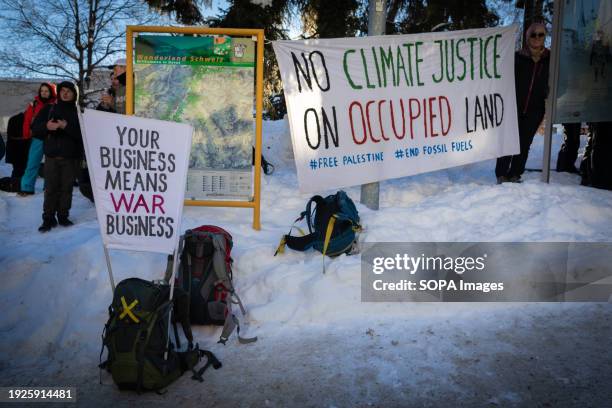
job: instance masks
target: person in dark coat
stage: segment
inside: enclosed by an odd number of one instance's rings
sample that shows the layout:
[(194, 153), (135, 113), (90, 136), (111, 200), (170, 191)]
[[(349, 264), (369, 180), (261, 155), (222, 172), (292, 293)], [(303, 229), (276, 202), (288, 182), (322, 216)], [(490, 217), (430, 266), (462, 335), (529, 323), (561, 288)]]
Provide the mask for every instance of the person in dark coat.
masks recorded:
[(590, 57), (590, 64), (594, 69), (594, 82), (598, 82), (598, 80), (605, 80), (606, 66), (607, 61), (610, 59), (610, 47), (604, 40), (604, 33), (601, 29), (596, 31), (593, 40)]
[(120, 59), (116, 61), (114, 65), (108, 66), (109, 69), (112, 69), (111, 78), (111, 87), (107, 90), (106, 90), (102, 96), (101, 101), (96, 108), (97, 110), (122, 114), (125, 114), (126, 110), (125, 100), (126, 88), (126, 59)]
[(96, 110), (100, 111), (111, 112), (115, 113), (114, 104), (114, 99), (116, 90), (115, 83), (119, 83), (114, 77), (114, 72), (111, 72), (110, 75), (111, 82), (111, 86), (105, 90), (102, 95), (100, 103), (97, 105)]
[(556, 169), (557, 172), (566, 172), (578, 174), (579, 172), (575, 165), (578, 155), (580, 144), (581, 123), (563, 123), (564, 131), (564, 140), (558, 155)]
[(6, 150), (6, 146), (4, 140), (4, 139), (0, 133), (0, 160), (2, 160), (4, 158)]
[(24, 113), (22, 112), (10, 117), (7, 124), (6, 162), (7, 163), (12, 164), (13, 170), (12, 168), (11, 178), (17, 180), (17, 185), (24, 173), (27, 163), (27, 158), (31, 140), (23, 138), (23, 133)]
[(498, 185), (504, 182), (521, 182), (521, 176), (524, 172), (529, 150), (536, 132), (543, 119), (545, 111), (545, 101), (548, 91), (550, 52), (544, 45), (546, 34), (546, 29), (543, 23), (532, 23), (526, 32), (526, 40), (523, 49), (515, 53), (515, 85), (520, 147), (520, 153), (517, 155), (501, 157), (497, 159), (495, 171)]
[(39, 228), (39, 232), (46, 232), (57, 225), (67, 226), (74, 225), (68, 218), (72, 202), (72, 194), (73, 184), (78, 174), (83, 150), (83, 144), (78, 115), (78, 90), (72, 82), (65, 81), (58, 85), (58, 99), (56, 104), (48, 105), (37, 115), (31, 128), (33, 136), (43, 140), (43, 149), (45, 156), (45, 192), (43, 208), (43, 223)]
[(581, 184), (587, 186), (603, 189), (612, 190), (612, 122), (597, 122), (593, 123), (589, 123), (589, 134), (580, 168), (582, 179)]

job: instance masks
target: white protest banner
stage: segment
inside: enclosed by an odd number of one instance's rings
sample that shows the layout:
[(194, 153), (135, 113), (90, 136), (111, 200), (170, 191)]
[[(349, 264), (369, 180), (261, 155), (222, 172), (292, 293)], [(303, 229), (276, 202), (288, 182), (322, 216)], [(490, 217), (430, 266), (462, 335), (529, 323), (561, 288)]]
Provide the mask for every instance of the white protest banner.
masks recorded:
[(189, 156), (193, 129), (190, 125), (96, 111), (86, 109), (82, 117), (83, 136), (97, 214), (104, 245), (108, 248), (167, 253), (173, 253), (179, 238)]
[(514, 49), (516, 26), (437, 33), (294, 41), (275, 41), (273, 45), (279, 63), (287, 105), (300, 191), (307, 192), (354, 185), (416, 174), (519, 153), (519, 145), (514, 78)]

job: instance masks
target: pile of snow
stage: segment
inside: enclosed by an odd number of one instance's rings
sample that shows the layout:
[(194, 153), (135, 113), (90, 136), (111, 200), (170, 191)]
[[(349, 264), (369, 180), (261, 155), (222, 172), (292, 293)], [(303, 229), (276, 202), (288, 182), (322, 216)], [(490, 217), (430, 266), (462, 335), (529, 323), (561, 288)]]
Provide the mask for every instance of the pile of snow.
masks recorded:
[[(286, 120), (264, 123), (264, 156), (276, 166), (276, 172), (262, 179), (262, 231), (251, 229), (252, 211), (243, 209), (185, 207), (182, 230), (205, 224), (220, 225), (234, 236), (235, 281), (238, 292), (250, 312), (249, 335), (258, 335), (262, 344), (282, 331), (299, 337), (302, 328), (350, 326), (365, 319), (391, 323), (400, 320), (422, 321), (429, 318), (444, 319), (448, 316), (497, 316), (519, 305), (499, 304), (361, 303), (360, 298), (360, 256), (344, 256), (326, 260), (326, 274), (322, 273), (323, 257), (317, 252), (300, 253), (288, 250), (283, 255), (273, 256), (279, 240), (302, 210), (310, 194), (299, 194)], [(35, 360), (68, 357), (73, 361), (91, 365), (100, 348), (100, 335), (107, 316), (107, 307), (112, 298), (94, 207), (75, 191), (71, 216), (76, 225), (69, 228), (59, 227), (44, 235), (36, 230), (41, 221), (42, 194), (22, 198), (10, 193), (0, 193), (0, 262), (3, 282), (0, 286), (0, 369), (15, 368)], [(541, 183), (539, 172), (526, 172), (523, 184), (495, 185), (494, 160), (381, 183), (381, 211), (373, 211), (357, 204), (365, 229), (360, 238), (362, 242), (412, 241), (609, 241), (612, 236), (612, 192), (579, 186), (577, 175), (553, 173), (551, 184)], [(166, 263), (164, 255), (111, 251), (115, 281), (134, 276), (150, 279), (162, 278)], [(541, 168), (543, 137), (536, 137), (527, 168)], [(196, 328), (195, 333), (200, 343), (213, 344), (221, 333), (215, 328)], [(359, 196), (359, 186), (345, 189), (357, 203)], [(9, 175), (10, 167), (3, 163), (0, 167), (0, 176)], [(467, 326), (480, 324), (478, 318), (465, 317)], [(560, 145), (560, 136), (555, 135), (553, 149), (554, 157)], [(17, 344), (21, 359), (13, 359)], [(38, 180), (37, 191), (42, 190), (42, 180)]]

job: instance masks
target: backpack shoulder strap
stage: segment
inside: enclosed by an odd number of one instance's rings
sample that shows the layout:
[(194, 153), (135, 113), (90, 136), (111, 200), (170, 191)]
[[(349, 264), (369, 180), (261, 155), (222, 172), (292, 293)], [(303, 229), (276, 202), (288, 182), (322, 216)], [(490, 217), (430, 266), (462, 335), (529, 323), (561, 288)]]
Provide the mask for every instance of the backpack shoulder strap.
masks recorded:
[[(282, 243), (287, 245), (291, 249), (299, 251), (304, 251), (312, 247), (314, 243), (318, 238), (318, 234), (314, 232), (308, 235), (300, 236), (285, 235), (281, 241)], [(282, 252), (282, 250), (278, 252)]]
[[(313, 232), (313, 222), (317, 209), (326, 201), (319, 195), (311, 197), (306, 206), (305, 214), (310, 234)], [(316, 205), (314, 210), (312, 209), (312, 205), (313, 201)]]
[(167, 302), (158, 307), (150, 318), (150, 320), (146, 326), (140, 329), (137, 335), (134, 351), (135, 351), (138, 359), (137, 376), (137, 391), (139, 394), (143, 386), (145, 358), (145, 352), (150, 340), (154, 325), (158, 321), (157, 316), (165, 307), (171, 307), (171, 303), (168, 300)]
[(246, 311), (239, 297), (235, 292), (231, 292), (230, 296), (227, 300), (227, 308), (228, 308), (226, 317), (220, 338), (218, 343), (225, 345), (229, 337), (234, 330), (236, 329), (239, 343), (244, 344), (252, 343), (257, 341), (257, 336), (248, 338), (242, 337), (240, 334), (240, 324), (238, 319), (232, 311), (232, 304), (238, 304), (242, 313), (243, 317), (246, 317)]
[[(272, 164), (267, 161), (263, 155), (262, 153), (261, 156), (261, 166), (263, 170), (265, 175), (270, 175), (274, 172), (275, 168)], [(253, 145), (252, 150), (252, 165), (255, 165), (255, 148)]]
[[(314, 225), (313, 223), (317, 209), (326, 201), (319, 195), (317, 195), (310, 198), (306, 205), (305, 211), (302, 212), (291, 227), (288, 233), (282, 236), (279, 245), (276, 250), (274, 256), (280, 253), (283, 253), (285, 245), (294, 250), (300, 251), (304, 251), (312, 247), (314, 243), (319, 237), (319, 233), (314, 230)], [(306, 218), (309, 234), (305, 234), (299, 227), (298, 229), (302, 234), (302, 236), (292, 236), (291, 233), (296, 223), (300, 221), (305, 218)], [(312, 205), (313, 203), (317, 206), (313, 209)]]
[[(332, 215), (329, 220), (326, 229), (322, 253), (323, 257), (325, 257), (331, 238), (335, 223), (336, 219), (337, 219), (336, 215)], [(324, 265), (323, 270), (325, 273), (325, 264), (322, 265)]]
[[(203, 382), (202, 374), (212, 365), (215, 370), (216, 370), (222, 367), (222, 364), (212, 352), (205, 350), (200, 350), (198, 345), (196, 345), (196, 349), (194, 350), (198, 355), (198, 360), (205, 356), (208, 359), (204, 366), (197, 371), (195, 370), (195, 366), (191, 369), (193, 374), (191, 379)], [(189, 353), (189, 351), (185, 353)]]
[(226, 237), (220, 234), (211, 234), (212, 241), (214, 249), (213, 258), (213, 268), (218, 279), (229, 285), (228, 289), (233, 290), (231, 279), (231, 271), (228, 269), (231, 268), (231, 262), (227, 258), (227, 242)]

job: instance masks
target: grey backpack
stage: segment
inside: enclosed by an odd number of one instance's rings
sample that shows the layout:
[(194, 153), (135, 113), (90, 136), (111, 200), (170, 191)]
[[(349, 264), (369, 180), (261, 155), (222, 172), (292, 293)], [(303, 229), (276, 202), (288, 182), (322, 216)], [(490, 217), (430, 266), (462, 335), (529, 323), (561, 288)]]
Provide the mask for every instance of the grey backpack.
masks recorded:
[(225, 344), (232, 332), (236, 329), (239, 341), (243, 343), (255, 342), (256, 338), (244, 338), (240, 336), (240, 328), (239, 321), (234, 312), (234, 306), (238, 306), (244, 317), (246, 311), (233, 286), (233, 280), (231, 250), (233, 246), (232, 236), (225, 230), (216, 226), (204, 225), (197, 228), (187, 230), (181, 238), (179, 248), (179, 266), (176, 284), (189, 294), (189, 314), (191, 323), (201, 325), (218, 325), (224, 327), (218, 343)]

